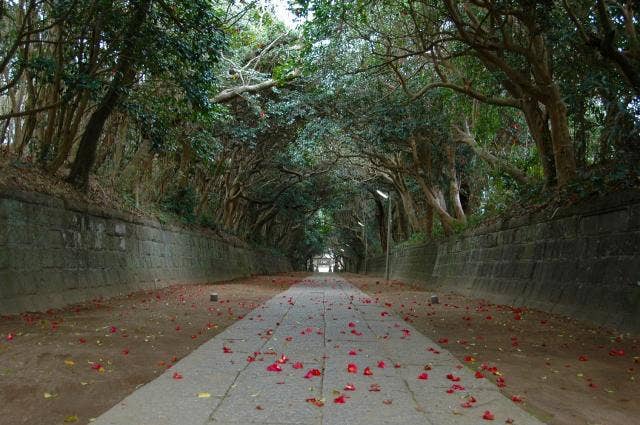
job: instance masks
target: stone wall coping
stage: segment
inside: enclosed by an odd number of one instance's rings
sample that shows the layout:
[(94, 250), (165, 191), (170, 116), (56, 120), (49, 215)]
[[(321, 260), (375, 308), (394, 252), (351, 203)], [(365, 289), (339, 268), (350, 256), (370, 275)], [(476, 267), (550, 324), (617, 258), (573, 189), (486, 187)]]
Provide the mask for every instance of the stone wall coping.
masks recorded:
[[(558, 208), (554, 210), (546, 210), (536, 213), (530, 213), (511, 218), (500, 218), (490, 223), (467, 229), (459, 234), (432, 240), (417, 244), (392, 248), (390, 255), (398, 254), (406, 250), (413, 250), (449, 242), (454, 242), (470, 236), (479, 236), (536, 224), (541, 224), (569, 217), (587, 217), (617, 211), (630, 209), (633, 205), (640, 204), (640, 189), (626, 192), (618, 192), (590, 200), (585, 200), (572, 205)], [(385, 253), (374, 256), (370, 256), (367, 261), (384, 258)]]
[(595, 198), (586, 199), (571, 205), (559, 207), (555, 209), (546, 209), (542, 211), (534, 213), (528, 213), (517, 217), (507, 218), (500, 218), (493, 222), (465, 230), (462, 234), (457, 236), (471, 236), (518, 228), (534, 224), (539, 224), (570, 217), (585, 217), (604, 214), (610, 212), (629, 209), (633, 205), (640, 203), (640, 190), (631, 190), (633, 191), (618, 192)]
[(163, 223), (154, 218), (148, 217), (143, 217), (123, 211), (99, 206), (76, 200), (64, 199), (54, 196), (37, 192), (30, 192), (14, 189), (4, 188), (0, 188), (0, 199), (8, 199), (30, 204), (59, 209), (63, 209), (74, 212), (89, 215), (100, 218), (118, 220), (131, 224), (144, 226), (154, 228), (163, 231), (189, 233), (193, 235), (204, 235), (236, 248), (247, 249), (280, 257), (283, 255), (273, 254), (264, 249), (252, 247), (246, 244), (240, 244), (226, 239), (219, 234), (214, 230), (205, 227), (191, 226), (168, 223)]

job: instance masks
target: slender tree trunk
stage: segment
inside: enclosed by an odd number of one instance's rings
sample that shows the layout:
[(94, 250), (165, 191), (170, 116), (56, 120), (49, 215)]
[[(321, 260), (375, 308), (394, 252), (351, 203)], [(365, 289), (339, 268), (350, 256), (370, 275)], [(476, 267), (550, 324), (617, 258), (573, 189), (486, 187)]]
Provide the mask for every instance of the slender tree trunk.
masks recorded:
[(587, 165), (587, 148), (589, 140), (589, 130), (587, 121), (585, 116), (586, 110), (585, 99), (580, 99), (579, 101), (575, 119), (575, 125), (576, 129), (574, 134), (574, 138), (576, 146), (576, 161), (578, 169), (585, 170)]
[[(8, 129), (10, 125), (11, 119), (12, 118), (7, 118), (4, 124), (0, 133), (0, 145), (4, 144)], [(10, 151), (9, 146), (8, 139), (7, 141), (6, 152)]]
[(125, 116), (123, 118), (118, 127), (117, 132), (117, 138), (114, 155), (113, 156), (113, 164), (111, 172), (111, 180), (114, 182), (121, 169), (124, 156), (124, 150), (127, 139), (127, 135), (128, 131), (129, 123)]
[[(32, 114), (25, 118), (25, 121), (20, 132), (21, 136), (17, 150), (17, 158), (22, 159), (24, 152), (29, 144), (33, 135), (36, 125), (37, 114)], [(35, 108), (37, 102), (36, 97), (36, 90), (34, 85), (32, 76), (27, 71), (27, 85), (28, 97), (25, 108), (28, 110)]]
[(58, 147), (56, 156), (49, 166), (47, 171), (51, 174), (55, 174), (65, 162), (69, 156), (74, 144), (78, 130), (83, 119), (89, 98), (88, 94), (83, 94), (76, 112), (75, 117), (70, 110), (68, 114), (68, 118), (62, 128), (60, 145)]
[(434, 212), (434, 209), (429, 205), (427, 205), (426, 208), (425, 219), (424, 217), (425, 224), (425, 228), (426, 236), (430, 238), (433, 237)]
[[(60, 93), (62, 76), (63, 62), (63, 55), (62, 40), (64, 32), (62, 26), (56, 25), (57, 36), (54, 51), (57, 62), (54, 83), (50, 90), (48, 104), (53, 104), (58, 100)], [(55, 107), (48, 111), (47, 122), (38, 160), (42, 166), (48, 160), (53, 143), (53, 137), (55, 132), (57, 115), (60, 107)]]

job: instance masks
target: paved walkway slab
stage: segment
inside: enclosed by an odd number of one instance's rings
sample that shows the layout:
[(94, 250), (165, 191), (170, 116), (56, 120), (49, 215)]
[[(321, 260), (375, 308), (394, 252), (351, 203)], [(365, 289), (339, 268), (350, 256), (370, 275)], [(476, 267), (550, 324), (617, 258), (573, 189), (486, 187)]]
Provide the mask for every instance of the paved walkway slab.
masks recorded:
[[(136, 391), (95, 421), (95, 425), (248, 425), (253, 424), (310, 425), (381, 425), (385, 424), (472, 425), (495, 423), (525, 425), (543, 425), (501, 394), (496, 386), (486, 379), (479, 379), (448, 352), (344, 280), (330, 275), (314, 275), (273, 298), (187, 356), (161, 376)], [(355, 365), (356, 373), (349, 373), (347, 365)], [(266, 370), (275, 363), (281, 371)], [(421, 373), (426, 373), (429, 379), (418, 379)], [(312, 372), (313, 368), (320, 372), (316, 377)], [(363, 374), (368, 367), (372, 374)]]

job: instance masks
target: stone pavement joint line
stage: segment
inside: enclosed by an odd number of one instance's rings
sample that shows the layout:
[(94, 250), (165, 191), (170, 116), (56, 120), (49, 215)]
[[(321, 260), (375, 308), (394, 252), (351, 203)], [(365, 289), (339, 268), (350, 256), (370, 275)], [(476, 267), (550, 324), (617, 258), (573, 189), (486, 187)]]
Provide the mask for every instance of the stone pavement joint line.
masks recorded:
[[(344, 280), (328, 275), (314, 275), (273, 298), (201, 346), (153, 381), (138, 389), (95, 421), (94, 425), (248, 425), (252, 424), (307, 425), (344, 425), (425, 424), (429, 425), (511, 423), (518, 425), (544, 425), (499, 392), (498, 388), (486, 379), (478, 379), (452, 355)], [(348, 373), (349, 364), (356, 366), (357, 373)], [(482, 418), (487, 410), (495, 420)], [(461, 380), (455, 382), (447, 377), (450, 373)], [(428, 379), (417, 379), (421, 373), (428, 373)], [(370, 375), (363, 374), (367, 366), (371, 371)], [(173, 379), (177, 372), (183, 379)]]

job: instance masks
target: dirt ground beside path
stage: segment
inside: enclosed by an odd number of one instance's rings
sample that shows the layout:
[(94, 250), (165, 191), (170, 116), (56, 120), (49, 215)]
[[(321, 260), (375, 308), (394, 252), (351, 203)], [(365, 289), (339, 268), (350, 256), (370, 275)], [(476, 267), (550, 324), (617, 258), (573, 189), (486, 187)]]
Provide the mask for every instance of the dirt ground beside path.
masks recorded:
[[(85, 424), (117, 403), (139, 386), (152, 380), (180, 359), (242, 317), (252, 309), (304, 278), (305, 274), (289, 274), (269, 277), (257, 277), (211, 285), (181, 285), (153, 291), (146, 291), (108, 300), (97, 300), (62, 310), (0, 318), (0, 424)], [(209, 292), (219, 292), (219, 302), (209, 302)]]
[[(433, 292), (411, 287), (395, 281), (386, 284), (382, 278), (365, 278), (353, 275), (345, 275), (348, 280), (381, 304), (385, 304), (413, 326), (451, 352), (465, 365), (484, 374), (495, 382), (500, 378), (504, 379), (503, 392), (509, 397), (515, 396), (522, 407), (550, 425), (628, 425), (640, 423), (640, 337), (593, 326), (563, 317), (538, 311), (491, 304), (482, 300), (465, 297), (450, 292), (438, 293), (441, 303), (432, 305), (429, 301)], [(497, 374), (491, 373), (495, 365)]]

